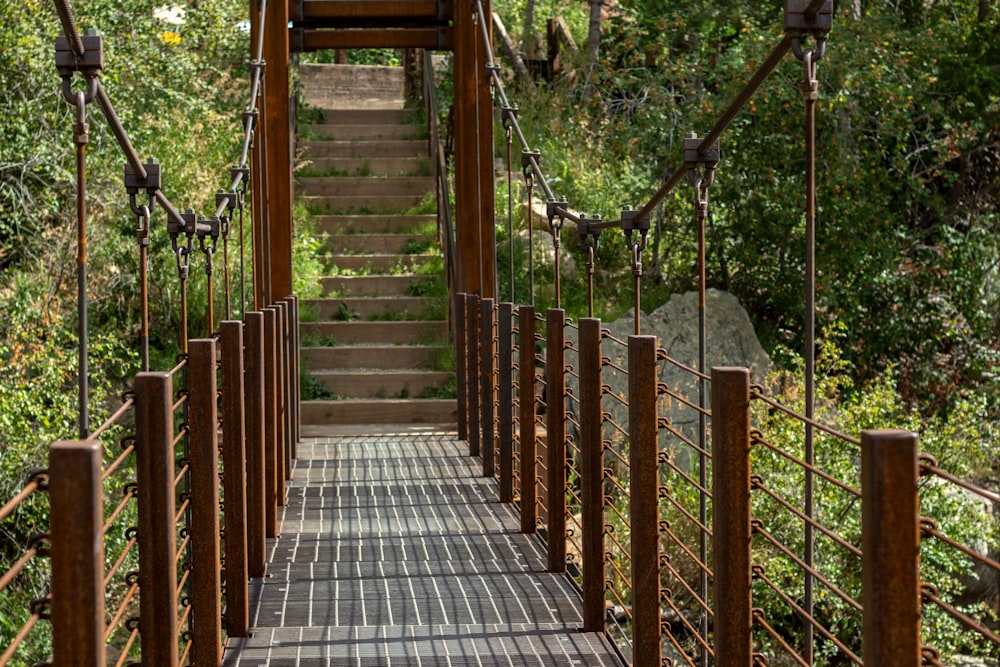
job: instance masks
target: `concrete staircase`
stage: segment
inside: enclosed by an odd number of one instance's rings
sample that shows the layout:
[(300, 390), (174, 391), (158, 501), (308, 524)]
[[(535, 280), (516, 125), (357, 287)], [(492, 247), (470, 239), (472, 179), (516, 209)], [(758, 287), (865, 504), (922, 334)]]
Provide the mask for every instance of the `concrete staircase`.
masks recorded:
[[(302, 323), (302, 365), (327, 397), (302, 402), (302, 422), (312, 425), (374, 423), (455, 423), (456, 399), (438, 397), (455, 387), (441, 275), (435, 275), (432, 267), (442, 265), (436, 238), (436, 215), (424, 210), (434, 188), (427, 161), (427, 143), (412, 111), (403, 108), (401, 74), (397, 69), (328, 65), (308, 65), (302, 76), (307, 103), (322, 109), (322, 122), (298, 127), (300, 162), (307, 162), (296, 179), (298, 200), (306, 202), (328, 240), (322, 259), (330, 274), (322, 279), (323, 298), (302, 301), (302, 308), (314, 321)], [(353, 85), (354, 100), (331, 94)]]

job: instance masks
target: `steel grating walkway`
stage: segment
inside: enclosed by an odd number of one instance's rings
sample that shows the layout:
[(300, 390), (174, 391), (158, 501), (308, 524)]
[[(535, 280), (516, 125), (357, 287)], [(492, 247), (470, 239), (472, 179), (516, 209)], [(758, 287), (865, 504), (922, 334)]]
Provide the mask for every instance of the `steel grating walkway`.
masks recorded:
[(535, 537), (518, 533), (518, 520), (509, 507), (498, 502), (496, 483), (477, 475), (478, 460), (467, 456), (467, 445), (452, 433), (409, 433), (370, 435), (332, 435), (310, 438), (300, 445), (278, 539), (269, 541), (268, 579), (251, 582), (252, 638), (230, 638), (224, 664), (231, 667), (280, 667), (487, 666), (622, 665), (601, 634), (581, 632), (580, 597), (564, 576), (545, 573), (545, 555)]

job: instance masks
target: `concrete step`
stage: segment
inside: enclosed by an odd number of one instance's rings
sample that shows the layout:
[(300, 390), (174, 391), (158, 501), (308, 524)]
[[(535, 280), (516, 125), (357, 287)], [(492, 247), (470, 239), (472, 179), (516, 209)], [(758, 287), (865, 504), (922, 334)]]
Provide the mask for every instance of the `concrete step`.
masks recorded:
[(297, 185), (296, 191), (308, 196), (327, 197), (361, 196), (392, 197), (415, 196), (420, 201), (426, 193), (434, 190), (434, 180), (428, 176), (392, 177), (346, 177), (300, 177), (296, 179)]
[(454, 373), (420, 370), (388, 369), (351, 369), (347, 370), (321, 370), (311, 372), (312, 377), (321, 383), (336, 395), (352, 398), (404, 398), (417, 397), (428, 388), (437, 389), (446, 387), (454, 376)]
[(302, 338), (319, 340), (331, 344), (352, 344), (373, 343), (396, 344), (423, 344), (435, 342), (446, 342), (449, 337), (449, 326), (447, 321), (387, 321), (383, 322), (359, 321), (337, 321), (333, 322), (303, 322), (299, 325)]
[(302, 364), (312, 371), (355, 368), (399, 369), (413, 369), (432, 370), (435, 362), (442, 352), (442, 348), (438, 346), (418, 345), (366, 345), (346, 346), (302, 348)]
[(416, 254), (407, 252), (408, 248), (415, 249), (425, 249), (427, 245), (426, 236), (414, 234), (348, 234), (340, 235), (336, 234), (328, 236), (324, 247), (329, 251), (339, 254), (365, 253), (370, 254)]
[(406, 296), (410, 295), (413, 286), (428, 282), (432, 279), (426, 275), (409, 274), (399, 275), (350, 276), (321, 278), (320, 282), (325, 294), (336, 293), (352, 296), (388, 296), (395, 295)]
[(298, 68), (305, 104), (324, 109), (402, 109), (404, 105), (404, 79), (402, 67), (322, 64), (301, 63)]
[(348, 125), (328, 124), (312, 124), (304, 126), (304, 132), (313, 134), (313, 139), (318, 138), (336, 141), (376, 140), (380, 141), (389, 140), (407, 140), (420, 139), (420, 133), (424, 131), (420, 126), (413, 124), (352, 124)]
[(430, 166), (426, 157), (408, 157), (369, 158), (351, 157), (316, 158), (309, 160), (302, 168), (307, 169), (309, 174), (327, 174), (341, 176), (427, 176), (430, 171)]
[(452, 424), (457, 423), (457, 401), (453, 399), (347, 399), (332, 401), (302, 401), (300, 414), (303, 424), (309, 425), (330, 424), (373, 424), (445, 423)]
[(425, 194), (403, 195), (374, 195), (316, 196), (305, 195), (296, 197), (297, 201), (302, 201), (310, 211), (319, 211), (331, 213), (392, 212), (399, 212), (415, 208), (423, 202)]
[(323, 120), (325, 124), (338, 125), (361, 125), (378, 124), (382, 125), (399, 124), (412, 124), (417, 115), (415, 109), (322, 109)]
[(325, 141), (303, 140), (297, 142), (298, 148), (302, 150), (302, 156), (308, 159), (323, 158), (382, 158), (405, 157), (427, 157), (427, 141), (421, 140), (349, 141)]
[(338, 255), (323, 255), (319, 259), (327, 265), (341, 270), (352, 271), (386, 272), (401, 269), (408, 272), (412, 271), (413, 267), (424, 264), (436, 256), (432, 254), (378, 254), (356, 255)]
[(319, 231), (329, 234), (362, 233), (405, 233), (415, 228), (425, 226), (436, 222), (436, 214), (419, 215), (381, 214), (379, 215), (340, 215), (314, 216), (313, 219), (316, 223)]
[[(358, 319), (367, 320), (377, 318), (381, 321), (397, 321), (405, 319), (404, 315), (416, 316), (435, 304), (437, 299), (425, 297), (397, 296), (373, 297), (362, 296), (324, 299), (305, 299), (301, 301), (301, 307), (317, 313), (320, 320), (350, 320), (339, 316), (343, 313), (349, 313)], [(391, 315), (397, 319), (390, 319)]]

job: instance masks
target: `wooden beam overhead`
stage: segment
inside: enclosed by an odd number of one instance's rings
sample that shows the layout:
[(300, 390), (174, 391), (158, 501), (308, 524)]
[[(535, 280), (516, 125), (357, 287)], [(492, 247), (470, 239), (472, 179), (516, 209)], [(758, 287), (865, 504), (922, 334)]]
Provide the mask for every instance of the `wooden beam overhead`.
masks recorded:
[(307, 52), (330, 49), (398, 48), (403, 49), (427, 49), (439, 51), (449, 51), (453, 49), (453, 32), (451, 28), (373, 29), (334, 29), (324, 30), (309, 28), (291, 28), (291, 49), (295, 52)]
[(293, 21), (332, 19), (351, 19), (358, 20), (381, 19), (426, 19), (446, 21), (452, 19), (454, 5), (452, 0), (294, 0), (289, 3), (290, 17)]

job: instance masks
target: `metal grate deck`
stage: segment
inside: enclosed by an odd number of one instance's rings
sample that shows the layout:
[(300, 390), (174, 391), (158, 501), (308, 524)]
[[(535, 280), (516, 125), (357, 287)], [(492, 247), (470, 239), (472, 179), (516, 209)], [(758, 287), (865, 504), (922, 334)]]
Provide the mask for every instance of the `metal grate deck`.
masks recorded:
[(251, 583), (253, 637), (230, 639), (223, 664), (229, 667), (287, 667), (492, 666), (621, 665), (603, 635), (581, 632), (580, 597), (564, 576), (545, 573), (545, 555), (534, 537), (518, 533), (518, 521), (509, 508), (496, 502), (496, 483), (478, 476), (479, 463), (465, 454), (466, 445), (450, 433), (312, 437), (298, 447), (298, 459), (280, 524), (281, 538), (269, 541), (268, 578)]

